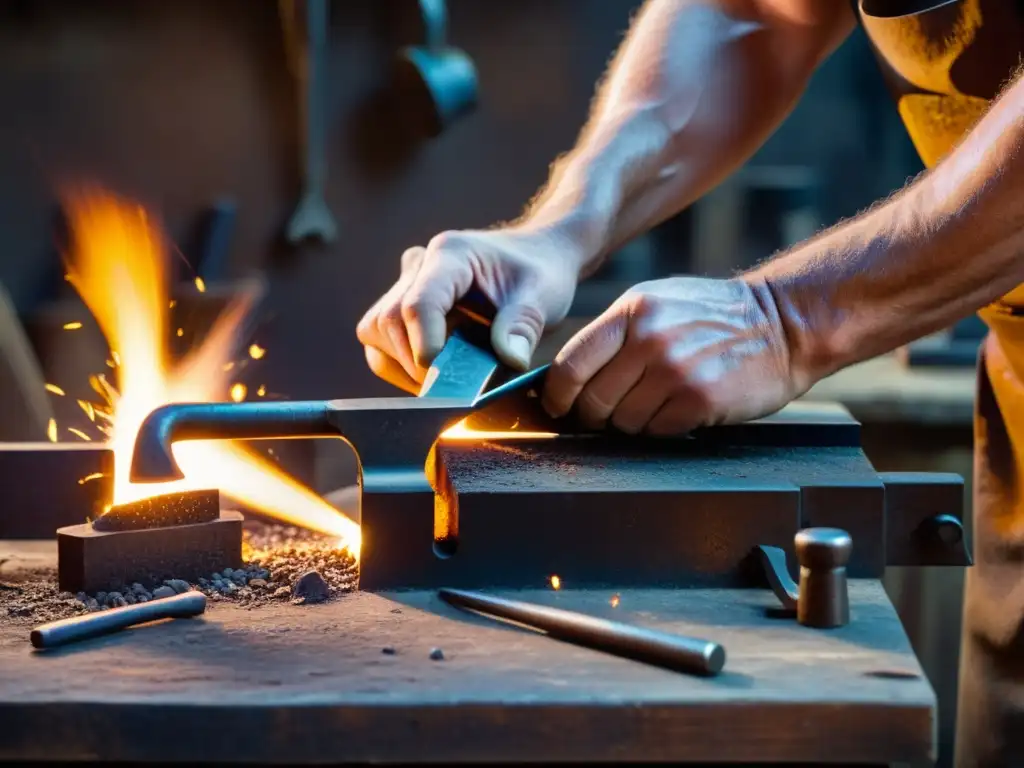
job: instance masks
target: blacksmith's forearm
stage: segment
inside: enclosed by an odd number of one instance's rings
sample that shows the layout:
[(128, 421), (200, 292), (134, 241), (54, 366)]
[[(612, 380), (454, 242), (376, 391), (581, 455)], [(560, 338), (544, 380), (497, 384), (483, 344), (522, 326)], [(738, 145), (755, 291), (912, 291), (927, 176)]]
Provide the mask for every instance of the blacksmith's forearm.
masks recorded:
[(818, 62), (845, 37), (852, 26), (852, 15), (845, 0), (651, 0), (641, 11), (599, 90), (592, 113), (575, 149), (553, 165), (551, 179), (524, 215), (523, 223), (540, 226), (555, 223), (585, 244), (581, 276), (592, 273), (610, 251), (685, 207), (749, 158), (792, 109)]
[(751, 272), (750, 278), (766, 278), (788, 331), (796, 367), (813, 379), (853, 363), (883, 353), (948, 326), (1004, 295), (1024, 280), (1024, 81), (1018, 79), (967, 137), (945, 160), (889, 201)]

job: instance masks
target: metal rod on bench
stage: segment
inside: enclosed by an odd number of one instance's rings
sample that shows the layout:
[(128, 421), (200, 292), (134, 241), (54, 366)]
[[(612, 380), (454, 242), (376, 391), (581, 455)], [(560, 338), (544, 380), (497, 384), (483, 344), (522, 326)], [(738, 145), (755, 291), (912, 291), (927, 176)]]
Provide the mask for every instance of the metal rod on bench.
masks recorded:
[(458, 590), (441, 589), (438, 596), (451, 605), (510, 620), (545, 632), (553, 638), (620, 656), (679, 671), (705, 676), (716, 676), (724, 667), (726, 652), (722, 645), (710, 641), (680, 636), (602, 619), (560, 609)]
[(33, 646), (38, 649), (47, 649), (121, 630), (146, 622), (172, 618), (189, 618), (204, 613), (206, 606), (206, 597), (203, 593), (194, 590), (170, 597), (51, 622), (38, 627), (31, 632), (30, 639)]

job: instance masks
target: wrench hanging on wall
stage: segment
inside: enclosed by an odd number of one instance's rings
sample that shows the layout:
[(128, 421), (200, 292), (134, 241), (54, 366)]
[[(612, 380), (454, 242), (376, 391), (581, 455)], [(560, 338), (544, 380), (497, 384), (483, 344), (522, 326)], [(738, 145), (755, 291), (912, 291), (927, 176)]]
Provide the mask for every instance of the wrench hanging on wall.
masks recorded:
[(327, 88), (329, 13), (328, 0), (279, 0), (279, 8), (289, 64), (300, 90), (300, 134), (302, 139), (303, 187), (302, 196), (286, 227), (286, 239), (293, 244), (309, 238), (331, 243), (337, 236), (337, 225), (325, 199), (327, 166), (326, 157), (328, 94)]

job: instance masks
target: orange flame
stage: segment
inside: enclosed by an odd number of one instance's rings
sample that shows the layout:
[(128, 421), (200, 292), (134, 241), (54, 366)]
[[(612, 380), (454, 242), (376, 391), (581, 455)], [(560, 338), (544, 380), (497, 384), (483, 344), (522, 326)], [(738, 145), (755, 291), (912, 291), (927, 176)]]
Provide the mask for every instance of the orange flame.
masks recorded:
[(512, 427), (512, 431), (492, 431), (478, 430), (468, 427), (467, 419), (463, 419), (441, 434), (444, 439), (455, 440), (490, 440), (494, 439), (509, 440), (514, 440), (518, 439), (525, 440), (555, 438), (558, 434), (549, 432), (517, 430), (518, 421)]
[[(103, 193), (89, 192), (68, 199), (68, 219), (75, 240), (67, 277), (94, 316), (111, 349), (120, 382), (117, 391), (100, 375), (90, 381), (105, 403), (94, 403), (95, 415), (109, 415), (109, 427), (96, 426), (109, 435), (114, 454), (114, 504), (120, 504), (175, 491), (215, 488), (252, 508), (285, 521), (339, 537), (342, 544), (358, 555), (361, 534), (357, 524), (272, 464), (235, 442), (187, 442), (174, 446), (174, 455), (185, 475), (185, 480), (163, 484), (132, 484), (128, 478), (136, 434), (145, 417), (157, 407), (173, 402), (210, 402), (222, 399), (229, 383), (223, 378), (227, 363), (237, 348), (240, 327), (256, 303), (254, 295), (242, 295), (227, 307), (199, 347), (174, 367), (170, 364), (168, 351), (169, 307), (166, 255), (162, 232), (141, 207)], [(56, 424), (50, 424), (50, 439), (56, 440)], [(204, 291), (206, 286), (196, 279), (197, 290)]]

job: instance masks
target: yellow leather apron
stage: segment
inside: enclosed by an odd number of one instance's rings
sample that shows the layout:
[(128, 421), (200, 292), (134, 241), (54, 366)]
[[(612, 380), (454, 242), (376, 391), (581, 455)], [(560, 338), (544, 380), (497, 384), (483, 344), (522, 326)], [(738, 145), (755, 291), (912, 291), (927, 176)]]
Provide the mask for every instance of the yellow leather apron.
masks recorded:
[[(959, 692), (956, 757), (957, 768), (980, 766), (1024, 766), (1024, 289), (1023, 285), (980, 313), (990, 329), (980, 356), (975, 424), (975, 456), (973, 545), (975, 565), (967, 572)], [(1015, 0), (859, 0), (859, 18), (874, 48), (907, 130), (926, 166), (932, 166), (953, 148), (984, 112), (1024, 58), (1024, 15)]]

